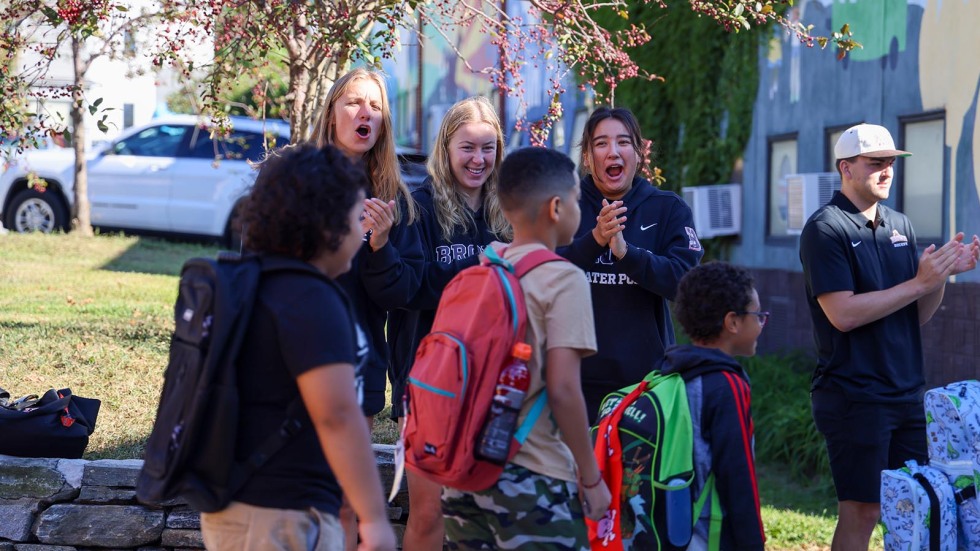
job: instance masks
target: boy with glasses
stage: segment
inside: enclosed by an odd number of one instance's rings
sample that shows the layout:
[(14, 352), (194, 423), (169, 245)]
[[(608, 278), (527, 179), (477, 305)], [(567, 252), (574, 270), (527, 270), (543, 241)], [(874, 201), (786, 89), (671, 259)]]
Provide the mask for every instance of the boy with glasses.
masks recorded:
[(677, 372), (684, 378), (694, 431), (694, 458), (695, 478), (692, 484), (692, 495), (698, 499), (710, 474), (715, 476), (714, 486), (723, 514), (720, 533), (712, 533), (709, 521), (712, 507), (703, 507), (701, 517), (696, 524), (690, 549), (763, 550), (765, 541), (754, 461), (754, 439), (749, 378), (734, 356), (754, 356), (758, 339), (770, 314), (761, 310), (759, 298), (751, 276), (745, 269), (722, 262), (710, 262), (693, 268), (680, 280), (674, 306), (676, 317), (693, 344), (673, 346), (666, 350), (661, 369), (666, 374)]

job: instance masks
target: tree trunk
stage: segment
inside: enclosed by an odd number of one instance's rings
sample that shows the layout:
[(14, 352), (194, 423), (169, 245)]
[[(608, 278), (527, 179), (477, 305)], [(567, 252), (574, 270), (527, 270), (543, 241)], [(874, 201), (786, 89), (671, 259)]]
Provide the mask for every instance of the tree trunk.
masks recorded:
[(308, 141), (312, 130), (310, 112), (316, 110), (319, 106), (312, 109), (307, 104), (307, 92), (310, 76), (305, 64), (305, 59), (290, 59), (289, 95), (293, 98), (290, 110), (291, 143), (299, 143)]
[(73, 34), (71, 43), (74, 73), (74, 87), (72, 91), (72, 102), (70, 110), (70, 116), (72, 123), (74, 159), (74, 204), (72, 210), (72, 224), (74, 230), (85, 236), (90, 236), (94, 235), (91, 223), (90, 206), (87, 190), (87, 167), (85, 161), (85, 135), (83, 101), (84, 68), (81, 53), (82, 40)]

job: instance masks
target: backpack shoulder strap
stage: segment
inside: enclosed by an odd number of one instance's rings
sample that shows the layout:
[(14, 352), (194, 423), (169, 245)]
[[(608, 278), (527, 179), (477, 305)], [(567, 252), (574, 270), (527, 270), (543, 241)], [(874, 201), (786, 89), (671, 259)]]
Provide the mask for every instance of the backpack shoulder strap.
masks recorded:
[(706, 480), (700, 495), (694, 504), (693, 519), (695, 526), (699, 521), (706, 503), (710, 500), (708, 526), (708, 551), (718, 551), (720, 547), (720, 539), (722, 527), (722, 513), (720, 501), (720, 497), (715, 489), (715, 477), (713, 471)]
[[(605, 482), (612, 496), (609, 508), (602, 519), (598, 522), (586, 519), (589, 538), (593, 548), (600, 544), (602, 548), (619, 551), (623, 549), (621, 528), (622, 506), (621, 496), (623, 479), (622, 450), (618, 426), (626, 409), (638, 399), (649, 388), (649, 381), (643, 380), (632, 388), (620, 401), (609, 414), (600, 419), (596, 430), (593, 450), (600, 472), (601, 477)], [(600, 527), (603, 523), (606, 527), (606, 536), (600, 535)]]
[(532, 270), (541, 265), (548, 262), (559, 261), (568, 261), (549, 249), (536, 249), (523, 257), (515, 264), (514, 269), (515, 274), (519, 279)]
[(932, 485), (922, 472), (917, 469), (912, 472), (913, 478), (922, 486), (928, 497), (930, 510), (930, 522), (928, 527), (930, 544), (929, 549), (934, 550), (941, 549), (941, 524), (940, 520), (941, 514), (941, 501)]
[(547, 389), (543, 389), (540, 393), (538, 397), (532, 405), (522, 424), (518, 428), (514, 437), (519, 443), (523, 445), (541, 414), (547, 402)]
[(257, 471), (294, 436), (298, 433), (303, 426), (301, 419), (305, 408), (301, 396), (297, 396), (290, 403), (287, 410), (285, 419), (278, 429), (266, 437), (252, 453), (244, 461), (233, 464), (229, 477), (229, 495), (234, 496), (245, 484), (253, 474)]

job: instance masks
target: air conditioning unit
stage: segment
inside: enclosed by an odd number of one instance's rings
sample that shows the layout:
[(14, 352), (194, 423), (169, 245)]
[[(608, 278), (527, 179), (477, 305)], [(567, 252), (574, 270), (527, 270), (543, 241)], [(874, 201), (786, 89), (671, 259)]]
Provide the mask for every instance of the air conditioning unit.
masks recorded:
[(720, 184), (706, 186), (686, 187), (682, 188), (683, 198), (692, 209), (696, 231), (701, 238), (710, 238), (718, 236), (733, 235), (739, 234), (741, 230), (741, 184)]
[(796, 235), (800, 234), (807, 220), (816, 210), (830, 201), (835, 191), (840, 190), (841, 186), (840, 175), (836, 172), (822, 172), (820, 173), (812, 173), (790, 174), (784, 176), (785, 187), (787, 195), (787, 234)]

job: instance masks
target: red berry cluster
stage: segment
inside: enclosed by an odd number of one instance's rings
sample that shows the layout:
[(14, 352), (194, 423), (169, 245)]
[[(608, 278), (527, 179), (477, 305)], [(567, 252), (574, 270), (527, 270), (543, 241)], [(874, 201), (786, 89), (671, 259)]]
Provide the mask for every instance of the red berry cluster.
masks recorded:
[(84, 14), (85, 9), (84, 6), (88, 3), (81, 0), (63, 0), (58, 3), (57, 13), (62, 19), (70, 25), (75, 25), (81, 18)]

